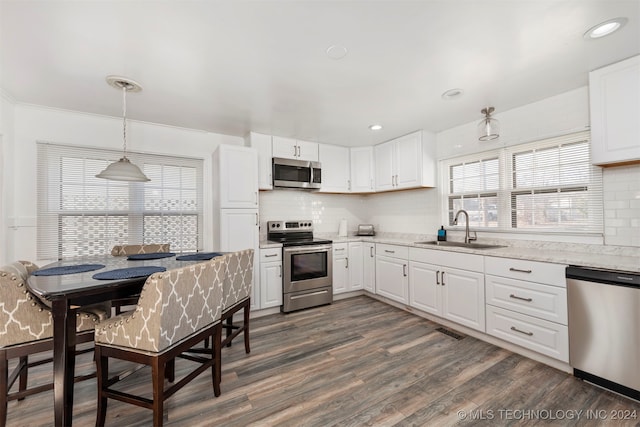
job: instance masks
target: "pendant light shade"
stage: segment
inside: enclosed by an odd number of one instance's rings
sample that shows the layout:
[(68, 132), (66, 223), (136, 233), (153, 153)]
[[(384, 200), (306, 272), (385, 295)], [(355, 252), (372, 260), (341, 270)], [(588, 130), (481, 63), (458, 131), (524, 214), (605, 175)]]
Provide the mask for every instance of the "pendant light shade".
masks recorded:
[(485, 118), (479, 122), (477, 127), (478, 133), (478, 139), (481, 141), (488, 141), (497, 139), (499, 136), (500, 127), (499, 126), (499, 122), (495, 119), (490, 116), (494, 112), (494, 107), (482, 108), (481, 113), (485, 115)]
[(104, 170), (95, 176), (99, 178), (118, 181), (143, 182), (151, 181), (138, 167), (129, 160), (126, 156), (126, 96), (127, 92), (138, 92), (143, 89), (138, 83), (128, 78), (116, 76), (108, 76), (106, 80), (112, 86), (122, 91), (123, 95), (123, 156), (116, 162), (112, 163)]

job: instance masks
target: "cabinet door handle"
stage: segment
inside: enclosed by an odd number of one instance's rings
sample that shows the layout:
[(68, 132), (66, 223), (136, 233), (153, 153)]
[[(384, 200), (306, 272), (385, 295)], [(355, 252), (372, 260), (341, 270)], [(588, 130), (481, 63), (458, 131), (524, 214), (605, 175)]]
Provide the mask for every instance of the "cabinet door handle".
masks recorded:
[(440, 285), (439, 277), (440, 271), (436, 271), (436, 285)]
[(532, 336), (533, 334), (533, 332), (531, 332), (523, 331), (513, 326), (511, 326), (511, 330), (528, 336)]
[(293, 146), (294, 150), (294, 157), (297, 157), (297, 145), (295, 145)]
[(256, 192), (258, 191), (254, 192), (255, 198), (255, 205), (258, 205), (258, 192)]
[(516, 272), (527, 273), (532, 273), (532, 270), (528, 269), (528, 270), (513, 268), (514, 267), (510, 268), (509, 267), (509, 271)]
[(347, 183), (347, 187), (350, 192), (351, 190), (351, 180), (348, 180)]
[(444, 286), (445, 286), (444, 276), (445, 272), (443, 270), (441, 273), (441, 285)]
[(406, 269), (407, 265), (405, 264), (403, 264), (403, 276), (406, 277), (407, 277), (407, 274)]
[(345, 258), (346, 261), (345, 268), (347, 268), (348, 270), (349, 266), (349, 258)]
[(384, 251), (387, 253), (395, 253), (395, 251), (387, 250), (385, 249)]
[(259, 224), (259, 220), (258, 213), (255, 214), (256, 220), (256, 221), (255, 225), (258, 226)]
[(373, 246), (370, 246), (370, 257), (374, 257), (373, 248)]
[(279, 277), (282, 277), (282, 264), (280, 264), (279, 268), (280, 266), (280, 273)]
[(278, 256), (278, 254), (276, 253), (272, 254), (265, 254), (264, 256), (265, 258), (274, 257)]
[(521, 301), (531, 302), (532, 300), (532, 298), (528, 298), (520, 297), (516, 295), (512, 294), (510, 294), (510, 298), (514, 299), (523, 300)]

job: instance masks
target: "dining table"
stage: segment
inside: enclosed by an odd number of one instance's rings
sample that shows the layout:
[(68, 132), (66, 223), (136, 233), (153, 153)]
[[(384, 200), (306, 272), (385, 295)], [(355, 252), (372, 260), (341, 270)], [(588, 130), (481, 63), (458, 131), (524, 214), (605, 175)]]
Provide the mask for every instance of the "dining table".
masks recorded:
[[(154, 258), (146, 254), (138, 259), (134, 256), (116, 256), (107, 255), (89, 256), (58, 261), (44, 266), (29, 277), (27, 285), (36, 296), (46, 303), (50, 303), (53, 322), (53, 360), (54, 412), (55, 426), (71, 426), (73, 411), (76, 339), (76, 312), (84, 306), (139, 294), (149, 274), (143, 270), (169, 270), (205, 261), (207, 254), (217, 256), (223, 253), (204, 253), (200, 252), (193, 254), (163, 254), (161, 258)], [(121, 277), (134, 270), (139, 277)], [(98, 278), (111, 275), (119, 278)]]

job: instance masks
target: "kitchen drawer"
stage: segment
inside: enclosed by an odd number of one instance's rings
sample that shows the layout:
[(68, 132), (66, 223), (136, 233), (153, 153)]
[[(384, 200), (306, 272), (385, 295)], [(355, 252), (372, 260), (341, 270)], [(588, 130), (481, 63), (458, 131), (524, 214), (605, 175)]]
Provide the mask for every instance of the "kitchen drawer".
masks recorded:
[(564, 362), (568, 362), (568, 326), (558, 324), (500, 308), (486, 305), (486, 332), (491, 335)]
[(517, 279), (546, 284), (566, 288), (566, 284), (565, 273), (566, 265), (556, 264), (518, 259), (502, 258), (485, 256), (485, 274)]
[(418, 248), (409, 248), (409, 260), (414, 261), (465, 270), (480, 272), (484, 272), (484, 260), (482, 255), (469, 254), (465, 253), (442, 250), (437, 250)]
[(260, 262), (267, 262), (282, 261), (282, 247), (276, 248), (269, 248), (260, 250)]
[(346, 258), (348, 255), (348, 243), (334, 243), (333, 246), (333, 258)]
[(486, 303), (553, 322), (567, 325), (567, 300), (566, 289), (558, 287), (494, 276), (485, 275), (486, 293)]
[(379, 255), (395, 258), (399, 258), (401, 259), (408, 260), (409, 254), (409, 248), (406, 246), (401, 246), (385, 244), (376, 244), (376, 254)]

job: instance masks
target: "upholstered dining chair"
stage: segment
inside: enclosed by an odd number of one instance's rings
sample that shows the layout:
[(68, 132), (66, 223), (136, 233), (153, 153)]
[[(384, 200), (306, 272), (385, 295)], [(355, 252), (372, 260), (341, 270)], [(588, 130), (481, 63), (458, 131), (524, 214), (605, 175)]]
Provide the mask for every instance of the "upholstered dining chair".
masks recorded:
[[(51, 310), (28, 290), (26, 282), (31, 273), (39, 268), (35, 264), (25, 261), (19, 261), (0, 268), (0, 427), (6, 424), (8, 401), (17, 399), (22, 400), (27, 396), (54, 388), (52, 382), (28, 388), (28, 371), (30, 367), (50, 362), (51, 358), (29, 363), (29, 355), (53, 350), (53, 323)], [(94, 313), (78, 312), (76, 325), (78, 344), (93, 341), (95, 324), (102, 318), (106, 318), (110, 313), (100, 313), (94, 308)], [(9, 362), (14, 359), (18, 359), (15, 367), (9, 375)], [(76, 381), (93, 378), (94, 374), (75, 377)], [(10, 391), (19, 377), (18, 391)]]
[[(250, 300), (253, 282), (253, 267), (254, 251), (250, 249), (230, 253), (231, 256), (229, 260), (228, 273), (225, 278), (224, 284), (223, 307), (222, 320), (225, 331), (225, 337), (222, 342), (222, 346), (231, 346), (233, 339), (241, 333), (243, 333), (244, 339), (245, 352), (250, 354), (250, 337), (249, 328), (250, 306)], [(233, 324), (233, 315), (242, 309), (243, 311), (243, 324), (239, 327)]]
[[(116, 245), (112, 248), (111, 253), (112, 256), (125, 256), (161, 252), (170, 252), (170, 243), (164, 243), (160, 244), (138, 244)], [(133, 296), (123, 298), (115, 299), (111, 301), (112, 306), (115, 310), (116, 315), (120, 314), (125, 306), (135, 306), (137, 303), (139, 295), (131, 295)]]
[[(143, 286), (138, 303), (134, 311), (126, 312), (98, 324), (95, 333), (95, 350), (97, 370), (98, 400), (96, 425), (105, 425), (108, 398), (111, 398), (153, 410), (153, 426), (162, 426), (164, 401), (202, 372), (211, 367), (214, 396), (220, 395), (220, 357), (223, 280), (226, 275), (230, 253), (210, 260), (154, 274), (147, 278)], [(109, 377), (109, 358), (151, 366), (153, 400), (125, 392), (122, 383), (116, 391), (110, 387), (123, 380), (122, 376)], [(181, 357), (200, 364), (176, 383), (172, 378), (175, 359)], [(213, 346), (205, 357), (188, 351), (208, 338), (212, 338)], [(164, 378), (170, 370), (172, 384), (165, 389)]]

